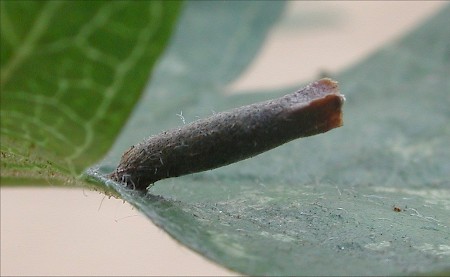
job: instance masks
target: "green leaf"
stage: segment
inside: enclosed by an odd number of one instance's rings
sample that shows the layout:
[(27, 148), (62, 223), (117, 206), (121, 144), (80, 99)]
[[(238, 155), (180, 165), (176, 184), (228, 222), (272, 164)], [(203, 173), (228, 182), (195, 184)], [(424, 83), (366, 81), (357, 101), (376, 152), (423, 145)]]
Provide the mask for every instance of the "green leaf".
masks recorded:
[(256, 5), (241, 2), (219, 3), (190, 2), (186, 7), (173, 42), (155, 73), (153, 82), (106, 160), (89, 174), (118, 191), (125, 200), (133, 204), (176, 239), (209, 258), (231, 269), (250, 275), (397, 275), (430, 273), (439, 274), (450, 270), (450, 150), (448, 146), (450, 109), (450, 10), (448, 6), (428, 22), (400, 41), (389, 45), (350, 70), (336, 76), (347, 99), (344, 109), (344, 127), (326, 134), (296, 141), (246, 161), (212, 171), (160, 181), (150, 191), (148, 195), (128, 190), (104, 178), (102, 172), (111, 171), (124, 150), (144, 137), (183, 124), (177, 115), (181, 112), (188, 123), (201, 116), (276, 95), (227, 96), (223, 93), (228, 83), (239, 74), (257, 50), (269, 28), (277, 18), (282, 6), (279, 2)]
[(64, 180), (78, 174), (101, 158), (110, 147), (142, 92), (157, 59), (164, 49), (179, 10), (180, 3), (150, 1), (134, 2), (110, 1), (1, 1), (1, 175), (3, 181), (24, 183), (19, 179), (26, 180), (32, 179), (34, 183), (56, 178)]

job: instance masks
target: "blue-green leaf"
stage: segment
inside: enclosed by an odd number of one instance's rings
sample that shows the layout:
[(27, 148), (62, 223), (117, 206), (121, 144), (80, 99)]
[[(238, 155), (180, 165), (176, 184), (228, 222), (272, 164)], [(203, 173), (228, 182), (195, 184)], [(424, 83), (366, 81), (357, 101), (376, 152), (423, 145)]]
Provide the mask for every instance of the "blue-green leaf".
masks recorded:
[[(450, 133), (450, 54), (450, 8), (448, 7), (402, 40), (388, 45), (355, 67), (336, 76), (347, 99), (344, 109), (344, 126), (327, 134), (295, 141), (249, 160), (212, 171), (157, 182), (147, 195), (125, 189), (119, 185), (103, 179), (105, 183), (113, 188), (176, 239), (224, 266), (248, 275), (403, 275), (448, 271), (450, 263), (450, 149), (447, 144)], [(119, 140), (100, 169), (91, 171), (92, 175), (101, 178), (101, 171), (111, 171), (124, 150), (144, 137), (183, 124), (177, 115), (182, 111), (186, 121), (193, 121), (196, 117), (276, 95), (229, 96), (223, 93), (227, 84), (242, 71), (243, 60), (255, 53), (270, 25), (277, 17), (274, 7), (233, 2), (216, 4), (189, 3), (184, 13), (172, 45), (157, 70), (153, 82)]]

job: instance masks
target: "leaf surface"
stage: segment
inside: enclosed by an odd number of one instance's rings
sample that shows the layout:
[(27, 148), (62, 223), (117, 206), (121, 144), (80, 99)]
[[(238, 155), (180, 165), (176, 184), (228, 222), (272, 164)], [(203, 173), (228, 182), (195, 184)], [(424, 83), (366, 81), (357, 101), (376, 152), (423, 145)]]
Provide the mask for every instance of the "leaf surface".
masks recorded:
[(180, 2), (160, 2), (155, 1), (129, 3), (118, 1), (90, 2), (39, 1), (35, 2), (1, 1), (1, 153), (2, 179), (21, 183), (20, 179), (33, 179), (34, 184), (40, 180), (73, 177), (101, 158), (110, 147), (143, 90), (153, 66), (165, 46), (178, 13)]
[[(450, 179), (450, 150), (448, 146), (450, 109), (450, 31), (449, 27), (450, 8), (446, 7), (428, 22), (401, 40), (388, 45), (355, 67), (336, 76), (347, 99), (344, 109), (344, 126), (327, 134), (299, 140), (240, 163), (211, 171), (157, 182), (148, 195), (127, 190), (112, 182), (102, 179), (176, 239), (220, 264), (244, 274), (255, 275), (398, 275), (449, 271), (450, 260)], [(113, 170), (124, 150), (144, 137), (182, 124), (181, 112), (185, 121), (194, 121), (195, 117), (272, 97), (279, 94), (228, 96), (224, 94), (227, 84), (243, 70), (244, 60), (255, 52), (270, 24), (277, 16), (266, 10), (255, 11), (257, 5), (238, 4), (234, 2), (221, 5), (190, 3), (183, 15), (173, 43), (164, 58), (147, 93), (107, 159), (91, 175), (101, 179), (101, 172)], [(208, 13), (201, 11), (207, 7), (212, 12)], [(237, 21), (225, 20), (235, 16)]]

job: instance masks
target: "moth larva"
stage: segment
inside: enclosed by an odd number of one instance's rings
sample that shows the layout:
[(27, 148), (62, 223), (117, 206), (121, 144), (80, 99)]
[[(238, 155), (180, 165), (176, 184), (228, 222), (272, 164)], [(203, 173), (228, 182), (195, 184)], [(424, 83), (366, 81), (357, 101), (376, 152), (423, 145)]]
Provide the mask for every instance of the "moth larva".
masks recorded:
[(343, 125), (341, 108), (345, 97), (339, 93), (337, 82), (330, 79), (321, 79), (294, 93), (275, 99), (249, 105), (216, 114), (148, 138), (142, 142), (132, 147), (124, 153), (116, 170), (110, 174), (110, 178), (131, 188), (145, 190), (147, 186), (159, 180), (216, 168), (251, 157), (295, 139), (321, 133)]

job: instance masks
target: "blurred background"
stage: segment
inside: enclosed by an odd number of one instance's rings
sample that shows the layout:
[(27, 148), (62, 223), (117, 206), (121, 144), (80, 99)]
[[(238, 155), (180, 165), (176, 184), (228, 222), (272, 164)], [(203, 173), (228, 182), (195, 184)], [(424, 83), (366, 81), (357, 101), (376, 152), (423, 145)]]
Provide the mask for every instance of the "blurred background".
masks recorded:
[[(1, 187), (1, 275), (237, 275), (232, 272), (205, 259), (196, 253), (179, 244), (123, 200), (106, 197), (98, 192), (79, 189), (49, 188), (23, 188)], [(400, 2), (289, 2), (282, 18), (271, 31), (263, 47), (246, 72), (230, 85), (227, 93), (232, 94), (244, 90), (268, 89), (299, 84), (316, 79), (324, 72), (332, 74), (350, 67), (389, 41), (399, 38), (445, 6), (446, 1)]]

